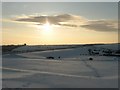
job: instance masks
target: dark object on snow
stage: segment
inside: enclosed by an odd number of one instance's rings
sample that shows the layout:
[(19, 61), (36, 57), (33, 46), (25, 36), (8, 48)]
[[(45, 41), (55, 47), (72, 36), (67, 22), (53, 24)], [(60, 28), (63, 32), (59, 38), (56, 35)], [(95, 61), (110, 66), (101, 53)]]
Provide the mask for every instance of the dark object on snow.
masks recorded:
[(89, 60), (93, 60), (93, 58), (89, 58)]
[(45, 58), (49, 59), (54, 59), (54, 57), (50, 56)]
[(60, 59), (60, 55), (58, 58)]

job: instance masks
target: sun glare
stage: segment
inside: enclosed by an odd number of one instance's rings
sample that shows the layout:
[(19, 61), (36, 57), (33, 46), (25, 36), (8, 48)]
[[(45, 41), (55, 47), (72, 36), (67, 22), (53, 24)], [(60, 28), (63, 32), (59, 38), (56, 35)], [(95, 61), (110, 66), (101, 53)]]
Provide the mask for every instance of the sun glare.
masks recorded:
[(47, 22), (42, 25), (41, 25), (37, 26), (39, 25), (36, 26), (38, 30), (38, 32), (36, 33), (41, 34), (40, 38), (42, 38), (47, 41), (52, 41), (54, 37), (54, 27), (49, 23), (51, 22), (45, 21)]
[(43, 25), (43, 29), (47, 31), (51, 30), (51, 27), (49, 22), (47, 22)]

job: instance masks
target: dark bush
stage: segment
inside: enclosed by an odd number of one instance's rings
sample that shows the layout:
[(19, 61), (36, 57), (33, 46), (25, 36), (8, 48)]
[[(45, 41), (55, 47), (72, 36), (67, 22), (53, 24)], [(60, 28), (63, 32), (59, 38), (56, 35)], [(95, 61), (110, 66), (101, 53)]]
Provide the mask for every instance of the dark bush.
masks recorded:
[(45, 58), (49, 59), (54, 59), (54, 57), (50, 56)]
[(89, 60), (93, 60), (93, 58), (89, 58)]

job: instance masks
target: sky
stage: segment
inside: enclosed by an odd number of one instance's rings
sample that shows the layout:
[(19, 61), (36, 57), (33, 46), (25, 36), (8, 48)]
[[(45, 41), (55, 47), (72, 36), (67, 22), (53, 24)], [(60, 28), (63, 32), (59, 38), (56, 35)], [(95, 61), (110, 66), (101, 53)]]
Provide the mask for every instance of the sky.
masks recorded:
[(118, 3), (116, 2), (66, 2), (3, 2), (2, 5), (2, 44), (23, 44), (25, 43), (30, 45), (57, 44), (83, 44), (102, 43), (117, 43), (118, 41), (118, 27), (117, 23), (118, 19)]

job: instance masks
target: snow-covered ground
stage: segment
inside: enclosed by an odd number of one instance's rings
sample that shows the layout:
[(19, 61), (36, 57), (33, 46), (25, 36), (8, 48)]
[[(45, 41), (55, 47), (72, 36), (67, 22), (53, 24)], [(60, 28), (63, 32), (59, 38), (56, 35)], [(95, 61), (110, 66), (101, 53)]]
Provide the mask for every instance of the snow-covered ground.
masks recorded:
[[(2, 77), (3, 81), (3, 88), (51, 88), (67, 88), (65, 87), (72, 88), (117, 88), (118, 86), (118, 57), (111, 56), (90, 56), (88, 50), (88, 49), (92, 47), (87, 46), (87, 47), (74, 48), (70, 49), (53, 50), (45, 51), (30, 52), (26, 53), (13, 54), (9, 54), (3, 55), (3, 65), (2, 69), (3, 69)], [(49, 56), (52, 56), (56, 58), (54, 59), (47, 59), (45, 58)], [(94, 59), (91, 62), (89, 59), (91, 57)], [(60, 59), (58, 58), (60, 55)]]

